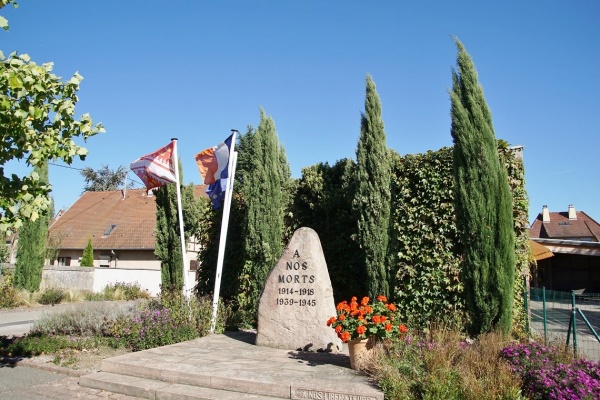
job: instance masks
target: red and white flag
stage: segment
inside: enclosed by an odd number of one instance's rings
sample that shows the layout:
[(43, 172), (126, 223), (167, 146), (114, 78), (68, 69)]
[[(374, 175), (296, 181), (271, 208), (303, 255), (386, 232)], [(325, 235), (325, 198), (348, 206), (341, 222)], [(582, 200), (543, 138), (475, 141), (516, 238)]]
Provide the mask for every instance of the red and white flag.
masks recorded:
[(176, 182), (175, 165), (173, 158), (174, 144), (176, 142), (171, 142), (170, 144), (150, 154), (141, 157), (130, 164), (130, 168), (143, 182), (148, 190), (162, 186), (169, 183)]

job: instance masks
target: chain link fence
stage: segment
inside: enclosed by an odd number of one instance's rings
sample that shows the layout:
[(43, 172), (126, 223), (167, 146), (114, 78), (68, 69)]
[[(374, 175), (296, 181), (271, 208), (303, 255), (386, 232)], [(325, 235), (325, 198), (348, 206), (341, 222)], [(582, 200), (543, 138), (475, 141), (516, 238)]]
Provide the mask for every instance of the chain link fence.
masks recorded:
[(575, 354), (591, 360), (600, 361), (600, 293), (586, 293), (582, 290), (567, 292), (554, 291), (543, 288), (530, 288), (528, 302), (530, 318), (529, 331), (534, 335), (541, 338), (546, 342), (561, 342), (572, 349)]

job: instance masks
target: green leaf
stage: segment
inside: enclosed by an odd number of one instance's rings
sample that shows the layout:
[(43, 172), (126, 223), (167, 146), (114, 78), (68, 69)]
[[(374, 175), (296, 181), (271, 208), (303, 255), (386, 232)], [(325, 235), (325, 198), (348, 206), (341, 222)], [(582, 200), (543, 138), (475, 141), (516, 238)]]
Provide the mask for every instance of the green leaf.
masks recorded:
[(18, 75), (14, 75), (14, 74), (10, 76), (9, 81), (9, 87), (12, 89), (18, 89), (23, 88), (23, 81)]

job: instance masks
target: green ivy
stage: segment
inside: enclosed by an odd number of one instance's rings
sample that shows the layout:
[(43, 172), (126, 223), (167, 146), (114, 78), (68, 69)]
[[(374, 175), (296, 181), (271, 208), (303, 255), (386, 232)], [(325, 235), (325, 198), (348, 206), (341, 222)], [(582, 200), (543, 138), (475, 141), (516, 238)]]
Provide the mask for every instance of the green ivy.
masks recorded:
[[(456, 248), (459, 242), (455, 221), (452, 164), (452, 148), (445, 147), (437, 151), (431, 151), (421, 154), (401, 156), (395, 154), (393, 161), (391, 227), (389, 265), (395, 279), (393, 296), (398, 305), (402, 318), (417, 326), (422, 326), (433, 320), (440, 319), (450, 322), (463, 318), (464, 305), (462, 295), (463, 287), (459, 276), (461, 260)], [(509, 183), (512, 190), (516, 240), (515, 251), (517, 255), (513, 331), (518, 334), (524, 333), (526, 317), (523, 305), (524, 277), (528, 270), (529, 256), (529, 235), (527, 219), (528, 203), (524, 182), (524, 171), (522, 159), (503, 141), (499, 141), (499, 150), (508, 172)]]

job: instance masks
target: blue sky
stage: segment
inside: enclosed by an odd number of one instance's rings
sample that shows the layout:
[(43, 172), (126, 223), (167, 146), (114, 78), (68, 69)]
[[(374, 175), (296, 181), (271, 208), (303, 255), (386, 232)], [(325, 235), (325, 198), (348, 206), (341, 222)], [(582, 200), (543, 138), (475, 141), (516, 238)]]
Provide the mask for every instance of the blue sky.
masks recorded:
[[(84, 162), (75, 161), (74, 168), (128, 165), (135, 159), (169, 143), (171, 137), (178, 137), (185, 183), (202, 183), (193, 155), (225, 139), (233, 127), (244, 133), (248, 125), (258, 126), (260, 106), (273, 118), (295, 178), (300, 178), (302, 167), (354, 157), (364, 105), (365, 74), (372, 75), (381, 99), (388, 146), (402, 154), (420, 153), (451, 145), (449, 88), (456, 57), (453, 34), (461, 40), (475, 63), (492, 114), (496, 136), (514, 145), (523, 145), (530, 206), (530, 223), (545, 203), (553, 211), (566, 211), (569, 203), (600, 221), (600, 193), (598, 159), (600, 126), (600, 2), (594, 0), (544, 0), (488, 2), (470, 1), (258, 1), (87, 1), (65, 0), (43, 1), (20, 0), (18, 10), (9, 6), (0, 10), (9, 21), (10, 31), (0, 33), (0, 48), (6, 55), (13, 51), (29, 54), (36, 63), (54, 62), (54, 72), (66, 81), (77, 71), (84, 76), (76, 109), (79, 114), (87, 112), (108, 131), (87, 141), (89, 154)], [(50, 177), (56, 209), (68, 207), (79, 197), (85, 183), (77, 170), (50, 165)], [(8, 163), (7, 172), (24, 172), (22, 163)]]

